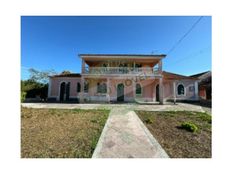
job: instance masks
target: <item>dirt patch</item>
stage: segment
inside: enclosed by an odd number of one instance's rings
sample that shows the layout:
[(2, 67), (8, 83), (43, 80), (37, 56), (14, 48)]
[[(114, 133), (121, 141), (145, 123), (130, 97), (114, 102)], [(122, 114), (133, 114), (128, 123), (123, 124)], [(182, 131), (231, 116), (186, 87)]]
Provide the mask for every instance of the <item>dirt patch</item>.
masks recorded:
[[(168, 154), (170, 157), (177, 158), (211, 158), (211, 116), (205, 113), (196, 112), (178, 111), (165, 111), (157, 112), (137, 111), (137, 113), (140, 118), (144, 123), (153, 135), (158, 141)], [(198, 130), (195, 132), (190, 132), (186, 130), (181, 128), (181, 123), (188, 122), (192, 123), (198, 127)]]
[(71, 110), (65, 109), (43, 109), (21, 108), (21, 157), (24, 158), (87, 158), (91, 157), (101, 133), (109, 114), (109, 110), (83, 110), (75, 109)]

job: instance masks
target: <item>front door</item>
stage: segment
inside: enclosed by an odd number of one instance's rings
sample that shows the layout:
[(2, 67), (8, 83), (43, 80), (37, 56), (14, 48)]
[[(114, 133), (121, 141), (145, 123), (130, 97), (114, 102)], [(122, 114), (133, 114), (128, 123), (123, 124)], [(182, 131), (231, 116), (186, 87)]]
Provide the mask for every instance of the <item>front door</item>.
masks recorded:
[(62, 82), (60, 86), (60, 101), (64, 101), (65, 87), (65, 82)]
[(124, 86), (121, 82), (121, 84), (118, 84), (117, 89), (117, 101), (124, 101)]
[(156, 101), (159, 101), (159, 85), (156, 85)]

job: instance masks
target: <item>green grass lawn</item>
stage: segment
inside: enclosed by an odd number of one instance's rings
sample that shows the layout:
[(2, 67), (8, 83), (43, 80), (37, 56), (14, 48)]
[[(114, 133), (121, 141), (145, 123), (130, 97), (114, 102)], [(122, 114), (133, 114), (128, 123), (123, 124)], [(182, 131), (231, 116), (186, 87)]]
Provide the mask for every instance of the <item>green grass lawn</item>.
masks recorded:
[(109, 114), (109, 110), (83, 110), (75, 109), (71, 110), (65, 109), (43, 109), (21, 108), (21, 157), (24, 158), (90, 158), (92, 155), (102, 131)]
[[(211, 116), (205, 113), (185, 111), (164, 111), (156, 112), (140, 111), (136, 111), (137, 114), (160, 144), (168, 154), (170, 157), (177, 158), (211, 158)], [(189, 123), (198, 129), (194, 132), (192, 132), (184, 127), (180, 127), (183, 126), (183, 123)]]

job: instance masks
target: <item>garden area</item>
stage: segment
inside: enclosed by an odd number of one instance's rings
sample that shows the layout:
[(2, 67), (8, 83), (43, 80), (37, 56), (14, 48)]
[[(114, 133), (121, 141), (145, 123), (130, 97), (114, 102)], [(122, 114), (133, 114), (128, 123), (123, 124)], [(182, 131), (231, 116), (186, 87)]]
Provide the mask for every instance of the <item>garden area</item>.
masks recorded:
[(158, 111), (154, 112), (146, 111), (136, 111), (137, 114), (150, 131), (171, 158), (211, 158), (211, 138), (212, 134), (211, 125), (212, 121), (211, 116), (206, 113), (187, 111)]
[(91, 158), (101, 133), (109, 114), (109, 110), (91, 110), (69, 109), (41, 109), (27, 108), (21, 107), (21, 157), (24, 158)]

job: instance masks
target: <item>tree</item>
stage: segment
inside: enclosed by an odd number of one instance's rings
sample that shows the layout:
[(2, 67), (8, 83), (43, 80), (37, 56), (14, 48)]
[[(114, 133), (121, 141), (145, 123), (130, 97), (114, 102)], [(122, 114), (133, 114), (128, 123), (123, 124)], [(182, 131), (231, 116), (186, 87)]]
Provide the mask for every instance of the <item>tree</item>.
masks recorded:
[[(57, 74), (54, 70), (40, 71), (39, 71), (35, 69), (31, 68), (29, 69), (30, 77), (28, 80), (21, 80), (21, 91), (22, 100), (24, 100), (25, 95), (27, 99), (28, 98), (34, 98), (38, 96), (40, 96), (41, 100), (43, 100), (45, 101), (47, 97), (48, 87), (48, 82), (49, 76), (51, 76)], [(24, 96), (22, 96), (23, 93)]]
[(67, 74), (71, 74), (71, 72), (67, 70), (65, 70), (60, 74), (64, 75)]
[(54, 70), (40, 71), (37, 70), (33, 68), (30, 68), (29, 70), (30, 76), (30, 80), (40, 83), (48, 83), (49, 76), (55, 75), (57, 74)]

